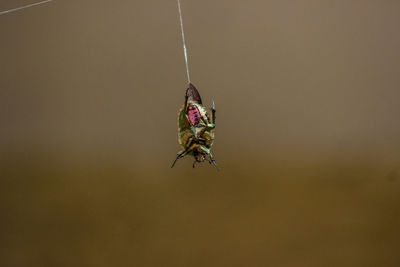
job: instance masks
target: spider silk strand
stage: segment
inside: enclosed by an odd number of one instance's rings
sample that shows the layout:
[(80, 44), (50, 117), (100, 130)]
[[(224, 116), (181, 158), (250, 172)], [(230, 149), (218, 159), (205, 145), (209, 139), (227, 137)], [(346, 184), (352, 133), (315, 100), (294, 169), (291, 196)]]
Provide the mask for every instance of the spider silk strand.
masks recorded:
[(184, 31), (183, 22), (181, 6), (180, 0), (177, 0), (179, 13), (180, 19), (180, 23), (182, 38), (184, 54), (186, 66), (186, 70), (188, 83), (190, 83), (189, 67), (188, 62), (188, 58), (186, 45)]
[(38, 5), (44, 4), (50, 2), (54, 0), (46, 0), (44, 1), (43, 1), (27, 5), (12, 9), (4, 11), (0, 11), (0, 15), (6, 14), (9, 13), (20, 10), (31, 7)]
[[(183, 23), (182, 13), (180, 0), (177, 0), (178, 7), (180, 20), (180, 25), (182, 38), (184, 54), (185, 61), (186, 67), (186, 71), (188, 83), (190, 83), (190, 79), (189, 68), (187, 50), (185, 38)], [(44, 0), (46, 1), (42, 1), (27, 5), (8, 10), (2, 11), (0, 11), (0, 15), (2, 15), (13, 12), (28, 8), (39, 5), (45, 4), (54, 1), (52, 0)]]

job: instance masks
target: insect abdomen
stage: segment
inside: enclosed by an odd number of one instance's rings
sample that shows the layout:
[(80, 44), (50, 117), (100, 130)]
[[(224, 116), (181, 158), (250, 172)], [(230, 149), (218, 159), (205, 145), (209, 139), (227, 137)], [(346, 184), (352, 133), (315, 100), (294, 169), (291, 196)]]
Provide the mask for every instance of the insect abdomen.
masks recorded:
[(201, 115), (198, 109), (193, 107), (189, 109), (188, 114), (191, 125), (195, 126), (196, 125), (200, 122), (200, 119)]

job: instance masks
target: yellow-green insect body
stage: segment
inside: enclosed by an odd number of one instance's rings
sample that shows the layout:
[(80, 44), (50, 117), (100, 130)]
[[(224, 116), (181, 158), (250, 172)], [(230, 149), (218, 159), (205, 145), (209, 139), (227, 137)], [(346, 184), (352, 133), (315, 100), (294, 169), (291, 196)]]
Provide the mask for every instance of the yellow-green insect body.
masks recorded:
[(180, 109), (178, 117), (178, 140), (183, 149), (183, 150), (178, 153), (177, 157), (171, 167), (173, 167), (178, 159), (183, 157), (186, 155), (191, 155), (196, 159), (192, 166), (195, 167), (196, 162), (202, 162), (206, 160), (215, 165), (218, 170), (219, 169), (210, 150), (214, 140), (215, 118), (215, 107), (213, 102), (212, 113), (212, 121), (207, 111), (203, 106), (200, 95), (194, 85), (190, 83), (186, 91), (184, 106)]

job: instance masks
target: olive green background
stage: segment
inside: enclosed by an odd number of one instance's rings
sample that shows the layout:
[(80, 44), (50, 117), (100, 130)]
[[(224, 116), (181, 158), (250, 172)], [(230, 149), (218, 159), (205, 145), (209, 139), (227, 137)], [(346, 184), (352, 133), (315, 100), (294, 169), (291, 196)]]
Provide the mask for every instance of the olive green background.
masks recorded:
[[(179, 148), (177, 141), (177, 113), (183, 102), (186, 78), (176, 1), (104, 1), (76, 1), (56, 0), (51, 3), (0, 16), (0, 266), (400, 266), (400, 36), (400, 1), (275, 1), (182, 0), (192, 82), (198, 87), (206, 106), (214, 99), (217, 107), (217, 128), (213, 152), (222, 170), (218, 172), (207, 163), (191, 169), (192, 159), (186, 158), (179, 161), (173, 170), (170, 166)], [(35, 2), (25, 0), (1, 0), (0, 11)]]

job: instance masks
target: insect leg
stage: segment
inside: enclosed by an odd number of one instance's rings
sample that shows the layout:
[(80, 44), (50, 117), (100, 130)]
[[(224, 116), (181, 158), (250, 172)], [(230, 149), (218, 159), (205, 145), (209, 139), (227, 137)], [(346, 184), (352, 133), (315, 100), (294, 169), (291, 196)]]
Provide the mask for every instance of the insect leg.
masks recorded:
[(212, 100), (213, 105), (212, 110), (212, 123), (215, 124), (216, 117), (215, 114), (216, 112), (214, 100)]
[(207, 153), (211, 160), (211, 163), (215, 166), (218, 171), (220, 171), (220, 169), (217, 164), (214, 158), (209, 149), (206, 148), (202, 146), (200, 146), (201, 149)]
[(210, 151), (209, 156), (210, 158), (212, 163), (216, 168), (219, 172), (220, 170), (220, 169), (217, 164), (212, 154), (211, 153)]
[(189, 152), (186, 150), (178, 154), (176, 158), (171, 166), (171, 168), (173, 168), (178, 159), (182, 158)]
[(201, 136), (203, 135), (205, 131), (213, 130), (215, 128), (215, 124), (207, 124), (200, 130), (202, 131), (200, 131), (198, 136), (202, 137)]
[(172, 168), (173, 168), (178, 159), (182, 158), (193, 149), (191, 148), (193, 140), (194, 139), (189, 139), (191, 140), (188, 143), (187, 148), (183, 151), (179, 153), (178, 154), (176, 158), (171, 167)]
[(220, 169), (217, 164), (212, 154), (210, 153), (209, 152), (209, 156), (211, 159), (212, 164), (216, 167), (217, 170), (220, 171)]

